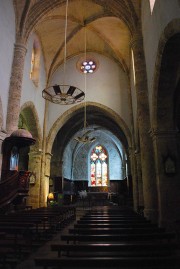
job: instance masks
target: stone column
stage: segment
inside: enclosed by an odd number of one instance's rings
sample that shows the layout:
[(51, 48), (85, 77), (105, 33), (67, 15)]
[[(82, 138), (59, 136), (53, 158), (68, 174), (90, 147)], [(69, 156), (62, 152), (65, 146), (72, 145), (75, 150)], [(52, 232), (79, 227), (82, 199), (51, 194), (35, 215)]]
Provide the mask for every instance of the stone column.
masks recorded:
[(59, 174), (61, 175), (62, 181), (62, 194), (64, 189), (64, 184), (63, 171), (63, 162), (62, 159), (59, 163)]
[[(1, 172), (2, 165), (2, 161), (3, 157), (2, 152), (2, 144), (7, 135), (5, 132), (0, 131), (0, 147), (1, 151), (0, 158), (0, 170)], [(1, 182), (1, 177), (0, 180)]]
[(172, 130), (164, 131), (156, 130), (152, 130), (151, 134), (153, 139), (154, 149), (155, 153), (156, 169), (156, 175), (158, 183), (159, 205), (159, 225), (171, 229), (173, 229), (179, 214), (180, 208), (180, 186), (179, 179), (180, 169), (179, 146), (178, 144), (180, 140), (179, 135), (176, 131)]
[(146, 73), (146, 69), (144, 53), (143, 44), (143, 39), (140, 31), (134, 35), (132, 39), (131, 44), (134, 56), (135, 76), (135, 83), (137, 99), (137, 112), (139, 131), (140, 142), (141, 154), (142, 176), (143, 183), (144, 205), (145, 209), (144, 210), (145, 217), (146, 217), (154, 222), (157, 222), (158, 209), (157, 206), (157, 189), (155, 171), (154, 161), (153, 148), (152, 140), (149, 133), (150, 127), (150, 118), (149, 109), (148, 94)]
[(49, 191), (49, 185), (50, 171), (50, 167), (52, 155), (50, 152), (46, 152), (45, 155), (45, 161), (44, 165), (45, 165), (43, 169), (41, 170), (45, 172), (44, 173), (42, 172), (41, 181), (40, 196), (41, 194), (40, 201), (41, 206), (45, 206), (47, 199), (47, 198)]
[(35, 208), (39, 207), (40, 195), (40, 185), (41, 169), (41, 165), (42, 153), (37, 151), (33, 151), (33, 149), (29, 154), (29, 163), (28, 170), (32, 172), (34, 177), (35, 177), (35, 182), (33, 183), (30, 182), (29, 189), (29, 196), (27, 200), (28, 205), (30, 205), (34, 208)]
[(135, 151), (136, 166), (137, 172), (137, 181), (138, 191), (137, 189), (138, 193), (138, 206), (142, 207), (143, 206), (144, 206), (143, 190), (142, 174), (141, 167), (141, 156), (139, 151), (137, 151), (139, 150)]
[(10, 82), (9, 94), (7, 114), (7, 118), (6, 127), (8, 134), (10, 134), (15, 130), (17, 129), (18, 125), (19, 114), (20, 108), (21, 91), (22, 87), (22, 83), (24, 67), (25, 57), (27, 49), (23, 42), (14, 44), (14, 56), (12, 64), (12, 68)]
[(132, 180), (133, 194), (133, 202), (134, 210), (137, 211), (138, 209), (138, 183), (137, 185), (138, 181), (138, 178), (136, 164), (135, 155), (134, 157), (133, 150), (134, 152), (133, 148), (129, 148), (129, 154), (131, 166), (131, 171), (133, 176)]

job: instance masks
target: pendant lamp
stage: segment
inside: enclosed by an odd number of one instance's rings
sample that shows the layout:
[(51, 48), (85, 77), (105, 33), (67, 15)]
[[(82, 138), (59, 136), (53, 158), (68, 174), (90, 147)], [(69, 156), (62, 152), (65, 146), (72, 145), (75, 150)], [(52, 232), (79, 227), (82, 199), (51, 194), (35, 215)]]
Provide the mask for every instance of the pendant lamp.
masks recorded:
[(65, 83), (66, 65), (66, 55), (67, 51), (66, 47), (67, 39), (67, 21), (68, 15), (67, 17), (68, 11), (68, 0), (66, 0), (66, 11), (65, 28), (64, 55), (64, 80), (63, 84), (59, 85), (57, 84), (50, 86), (46, 87), (42, 92), (42, 97), (47, 100), (53, 103), (63, 105), (68, 105), (78, 103), (84, 100), (85, 94), (84, 92), (77, 87), (72, 85), (68, 85)]

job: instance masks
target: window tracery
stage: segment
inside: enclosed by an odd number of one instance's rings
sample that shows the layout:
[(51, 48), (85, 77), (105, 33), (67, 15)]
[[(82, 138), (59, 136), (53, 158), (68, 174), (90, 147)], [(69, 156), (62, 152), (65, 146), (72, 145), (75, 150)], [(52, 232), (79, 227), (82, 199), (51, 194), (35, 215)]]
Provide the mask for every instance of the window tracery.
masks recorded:
[(104, 147), (100, 146), (102, 145), (98, 145), (92, 150), (90, 158), (91, 166), (91, 186), (108, 186), (108, 155)]

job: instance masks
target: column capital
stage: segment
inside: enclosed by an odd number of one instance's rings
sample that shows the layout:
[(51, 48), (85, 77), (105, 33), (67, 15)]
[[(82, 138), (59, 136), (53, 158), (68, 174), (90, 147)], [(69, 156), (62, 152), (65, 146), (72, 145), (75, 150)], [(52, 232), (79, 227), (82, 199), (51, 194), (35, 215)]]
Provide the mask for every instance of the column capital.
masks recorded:
[(130, 41), (130, 45), (132, 49), (136, 46), (138, 45), (139, 47), (139, 45), (142, 46), (143, 41), (143, 37), (141, 32), (139, 30), (138, 32), (134, 33)]
[(47, 159), (52, 159), (50, 158), (54, 155), (52, 153), (48, 152), (46, 152), (45, 155)]
[(149, 133), (150, 135), (153, 139), (158, 138), (170, 138), (180, 136), (180, 134), (175, 130), (163, 130), (153, 129), (153, 128), (149, 130)]
[(7, 132), (6, 131), (2, 131), (1, 129), (0, 134), (0, 141), (3, 141), (7, 136)]
[(136, 148), (134, 152), (135, 157), (136, 156), (139, 156), (140, 154), (140, 149), (138, 148)]
[(24, 43), (16, 42), (14, 45), (14, 49), (17, 50), (25, 51), (24, 52), (25, 54), (27, 52), (27, 48), (25, 44)]
[(41, 157), (43, 153), (42, 152), (42, 151), (31, 150), (29, 153), (29, 156), (36, 157)]
[(127, 152), (129, 156), (132, 155), (134, 150), (133, 147), (128, 147), (128, 148)]

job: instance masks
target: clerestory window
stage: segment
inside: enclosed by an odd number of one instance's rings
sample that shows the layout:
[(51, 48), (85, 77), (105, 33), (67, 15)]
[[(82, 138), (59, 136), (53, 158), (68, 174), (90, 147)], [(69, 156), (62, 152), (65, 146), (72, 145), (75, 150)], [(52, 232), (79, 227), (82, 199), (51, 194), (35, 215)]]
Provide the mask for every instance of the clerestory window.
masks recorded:
[(33, 45), (31, 57), (31, 62), (30, 77), (33, 82), (37, 88), (39, 80), (40, 64), (40, 45), (36, 37), (33, 43)]
[(151, 13), (152, 14), (155, 3), (156, 0), (149, 0), (150, 5)]

